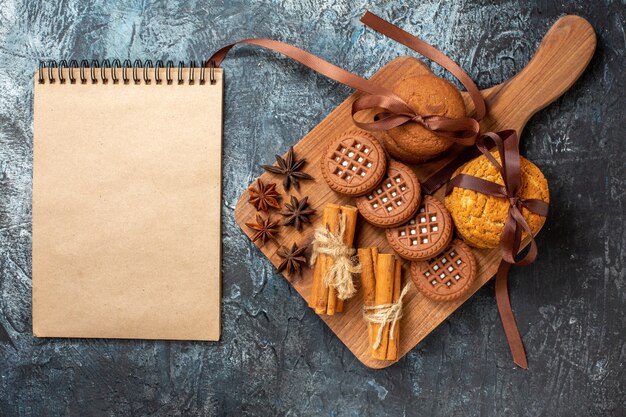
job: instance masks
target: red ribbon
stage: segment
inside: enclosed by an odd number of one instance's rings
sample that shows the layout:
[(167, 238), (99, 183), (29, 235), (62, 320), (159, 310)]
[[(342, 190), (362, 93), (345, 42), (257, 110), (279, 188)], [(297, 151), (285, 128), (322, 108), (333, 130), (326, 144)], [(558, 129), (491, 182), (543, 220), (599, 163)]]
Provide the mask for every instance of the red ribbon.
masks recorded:
[[(512, 265), (526, 266), (535, 260), (538, 252), (537, 246), (531, 229), (521, 212), (523, 207), (534, 213), (544, 217), (548, 215), (548, 204), (542, 200), (522, 198), (519, 194), (521, 187), (521, 167), (517, 133), (513, 130), (507, 130), (496, 133), (490, 132), (483, 135), (477, 140), (476, 144), (481, 153), (495, 166), (502, 177), (504, 185), (499, 184), (466, 174), (459, 174), (449, 181), (446, 193), (450, 193), (454, 187), (468, 189), (492, 196), (509, 200), (509, 209), (507, 217), (500, 239), (500, 248), (502, 255), (502, 260), (499, 266), (496, 277), (496, 301), (505, 332), (514, 361), (519, 366), (526, 369), (528, 365), (522, 340), (511, 308), (507, 285), (508, 273)], [(519, 260), (514, 259), (520, 249), (522, 233), (525, 231), (531, 239), (529, 252)], [(488, 149), (487, 140), (495, 144), (501, 163), (497, 161)]]

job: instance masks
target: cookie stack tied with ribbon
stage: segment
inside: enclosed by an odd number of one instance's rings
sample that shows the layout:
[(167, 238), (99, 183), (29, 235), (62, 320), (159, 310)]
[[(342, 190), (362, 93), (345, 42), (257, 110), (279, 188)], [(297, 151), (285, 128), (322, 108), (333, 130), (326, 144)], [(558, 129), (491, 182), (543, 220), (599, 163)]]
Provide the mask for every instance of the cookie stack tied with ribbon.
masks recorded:
[[(512, 250), (510, 234), (513, 229), (513, 220), (521, 227), (522, 237), (536, 234), (543, 223), (549, 200), (549, 193), (547, 180), (537, 166), (518, 154), (518, 138), (513, 130), (496, 133), (488, 133), (478, 140), (477, 146), (484, 155), (470, 161), (455, 171), (448, 187), (445, 203), (455, 221), (459, 235), (470, 245), (479, 248), (492, 248), (501, 245)], [(497, 145), (496, 150), (489, 152), (487, 144), (490, 140)], [(505, 259), (512, 260), (508, 253)], [(502, 244), (502, 237), (508, 242)]]
[[(485, 103), (476, 85), (466, 73), (453, 61), (440, 51), (370, 12), (366, 13), (361, 19), (364, 24), (401, 43), (439, 64), (457, 78), (466, 89), (474, 106), (474, 114), (470, 117), (466, 116), (464, 110), (457, 113), (461, 105), (453, 97), (459, 92), (450, 90), (453, 86), (431, 74), (433, 86), (445, 86), (437, 95), (442, 99), (450, 97), (450, 104), (431, 103), (431, 99), (425, 98), (429, 92), (425, 90), (416, 96), (409, 93), (406, 100), (399, 96), (408, 86), (396, 86), (399, 94), (328, 62), (304, 50), (282, 42), (269, 39), (246, 39), (223, 47), (213, 54), (207, 62), (207, 66), (219, 67), (230, 50), (238, 44), (256, 45), (278, 52), (331, 79), (365, 93), (354, 102), (351, 111), (354, 125), (360, 129), (371, 132), (386, 132), (405, 125), (407, 129), (419, 132), (421, 137), (420, 144), (428, 143), (432, 148), (427, 151), (419, 150), (400, 139), (395, 140), (407, 152), (425, 152), (419, 157), (424, 160), (434, 157), (455, 143), (465, 146), (473, 146), (480, 131), (479, 123), (486, 113)], [(417, 100), (424, 109), (415, 109), (407, 101)], [(416, 79), (408, 82), (412, 89), (420, 87)], [(459, 117), (454, 115), (464, 113)], [(432, 142), (442, 141), (437, 144)]]
[[(484, 100), (476, 85), (462, 68), (439, 50), (401, 29), (371, 13), (367, 12), (361, 19), (364, 24), (386, 36), (412, 49), (440, 65), (457, 78), (466, 89), (474, 106), (474, 112), (471, 118), (467, 116), (463, 100), (458, 90), (449, 82), (436, 76), (425, 68), (423, 74), (402, 79), (389, 91), (375, 93), (365, 90), (368, 94), (359, 98), (353, 103), (352, 112), (355, 125), (366, 130), (382, 132), (383, 141), (387, 150), (394, 158), (410, 163), (420, 163), (440, 155), (455, 143), (465, 146), (473, 146), (480, 131), (479, 123), (487, 113)], [(360, 113), (374, 114), (371, 121), (364, 121), (357, 117)]]
[[(476, 144), (482, 155), (460, 167), (454, 174), (448, 185), (445, 202), (455, 220), (459, 233), (468, 244), (477, 247), (500, 247), (503, 256), (496, 275), (496, 299), (505, 332), (515, 364), (523, 368), (528, 367), (525, 351), (510, 304), (507, 282), (509, 269), (513, 265), (527, 266), (536, 259), (538, 249), (534, 238), (548, 212), (549, 194), (547, 180), (536, 166), (519, 155), (518, 140), (517, 133), (511, 129), (497, 133), (489, 132), (479, 138)], [(530, 250), (519, 260), (515, 259), (525, 238), (530, 239)], [(492, 152), (488, 151), (491, 144), (495, 145), (496, 150)]]
[[(395, 84), (392, 90), (420, 114), (443, 117), (454, 119), (466, 117), (466, 109), (461, 94), (453, 84), (446, 80), (436, 76), (425, 69), (425, 74), (409, 77), (401, 80)], [(386, 148), (393, 157), (401, 161), (414, 164), (421, 163), (434, 158), (442, 154), (452, 146), (454, 142), (447, 138), (438, 136), (436, 133), (419, 123), (410, 123), (390, 129), (381, 135)]]

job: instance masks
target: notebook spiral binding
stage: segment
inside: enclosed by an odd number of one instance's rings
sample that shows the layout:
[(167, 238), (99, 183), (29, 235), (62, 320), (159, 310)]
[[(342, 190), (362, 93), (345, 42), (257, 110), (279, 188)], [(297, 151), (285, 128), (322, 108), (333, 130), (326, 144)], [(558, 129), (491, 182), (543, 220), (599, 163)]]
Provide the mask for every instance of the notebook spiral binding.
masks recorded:
[[(82, 60), (79, 65), (78, 60), (70, 60), (69, 63), (65, 60), (58, 61), (54, 60), (40, 61), (38, 82), (43, 85), (47, 78), (49, 83), (56, 83), (65, 84), (68, 80), (72, 84), (76, 83), (75, 71), (79, 73), (80, 84), (86, 84), (90, 80), (93, 85), (101, 81), (104, 85), (110, 81), (114, 84), (118, 84), (121, 80), (117, 75), (117, 70), (121, 68), (122, 74), (121, 82), (128, 84), (132, 81), (136, 84), (140, 84), (142, 80), (146, 84), (151, 84), (152, 80), (150, 73), (154, 71), (154, 84), (162, 84), (164, 80), (160, 77), (160, 69), (166, 68), (165, 84), (174, 84), (172, 73), (175, 64), (169, 59), (164, 66), (162, 60), (157, 60), (155, 66), (151, 60), (142, 61), (138, 59), (133, 62), (127, 59), (121, 63), (119, 59), (110, 60), (106, 59), (101, 62), (97, 60)], [(179, 61), (176, 80), (179, 85), (185, 83), (183, 75), (184, 61)], [(206, 83), (206, 62), (203, 60), (198, 81), (201, 85)], [(215, 66), (212, 61), (209, 66), (209, 80), (211, 84), (216, 84), (215, 71)], [(187, 81), (190, 85), (195, 83), (195, 71), (189, 71)], [(190, 68), (196, 69), (196, 61), (190, 61)], [(69, 78), (64, 77), (63, 69), (68, 69)]]

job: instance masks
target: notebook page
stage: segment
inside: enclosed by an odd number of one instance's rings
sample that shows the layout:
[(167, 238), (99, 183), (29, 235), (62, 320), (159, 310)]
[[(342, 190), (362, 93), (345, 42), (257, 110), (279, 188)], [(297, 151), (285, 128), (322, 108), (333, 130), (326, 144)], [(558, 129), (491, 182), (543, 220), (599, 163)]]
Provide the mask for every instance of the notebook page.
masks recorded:
[[(218, 340), (220, 332), (220, 234), (222, 127), (222, 70), (215, 70), (216, 83), (199, 84), (196, 68), (195, 84), (136, 83), (90, 83), (49, 83), (39, 84), (35, 75), (34, 111), (33, 226), (33, 334), (40, 337), (76, 337), (198, 340)], [(188, 69), (183, 69), (183, 79), (188, 80)], [(161, 70), (161, 78), (165, 80), (165, 70)]]

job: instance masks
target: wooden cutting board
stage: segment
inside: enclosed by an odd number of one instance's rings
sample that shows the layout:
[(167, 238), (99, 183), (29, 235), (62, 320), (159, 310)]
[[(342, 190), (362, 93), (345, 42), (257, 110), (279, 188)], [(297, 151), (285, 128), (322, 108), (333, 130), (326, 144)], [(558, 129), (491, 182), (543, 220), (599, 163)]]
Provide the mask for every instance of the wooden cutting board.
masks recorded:
[[(519, 74), (504, 83), (482, 91), (488, 105), (488, 115), (481, 123), (481, 131), (497, 131), (509, 128), (516, 129), (520, 133), (530, 117), (564, 93), (581, 74), (595, 51), (596, 39), (594, 30), (586, 20), (577, 16), (564, 16), (557, 21), (546, 35), (532, 60)], [(354, 205), (353, 199), (339, 195), (328, 188), (320, 171), (320, 160), (327, 141), (354, 127), (351, 118), (351, 104), (361, 94), (357, 92), (341, 104), (294, 146), (297, 157), (306, 157), (305, 171), (315, 177), (315, 181), (302, 181), (299, 192), (292, 189), (286, 193), (282, 187), (281, 178), (269, 173), (262, 174), (260, 178), (265, 182), (276, 182), (285, 202), (289, 201), (289, 195), (308, 196), (312, 207), (319, 211), (312, 219), (314, 223), (299, 233), (293, 227), (282, 227), (278, 240), (280, 245), (291, 246), (294, 242), (301, 246), (311, 242), (313, 231), (321, 223), (321, 213), (325, 204), (331, 202), (344, 205)], [(495, 274), (501, 258), (498, 248), (486, 250), (474, 249), (478, 267), (478, 278), (472, 289), (464, 298), (449, 302), (434, 302), (424, 297), (413, 287), (405, 299), (404, 316), (401, 320), (401, 334), (399, 358), (401, 358), (431, 332)], [(362, 318), (362, 296), (360, 292), (346, 303), (344, 313), (321, 318), (361, 362), (372, 368), (385, 368), (394, 362), (374, 360), (369, 356), (367, 327)], [(400, 57), (387, 64), (372, 76), (371, 80), (390, 89), (399, 79), (430, 71), (427, 66), (414, 58)], [(354, 247), (377, 246), (382, 252), (391, 253), (384, 231), (367, 223), (360, 217)], [(235, 219), (249, 238), (254, 234), (244, 223), (254, 221), (256, 212), (254, 207), (248, 203), (248, 191), (244, 191), (235, 209)], [(426, 179), (458, 154), (463, 148), (454, 146), (448, 155), (435, 161), (413, 167), (421, 181)], [(308, 301), (312, 280), (312, 269), (306, 268), (301, 277), (290, 281), (299, 294)], [(275, 253), (280, 246), (272, 241), (259, 249), (277, 267), (282, 260)], [(403, 261), (403, 283), (409, 280), (409, 262)], [(468, 111), (473, 111), (468, 95), (463, 93)], [(277, 212), (272, 211), (272, 218), (283, 218)], [(442, 199), (443, 188), (434, 195)]]

